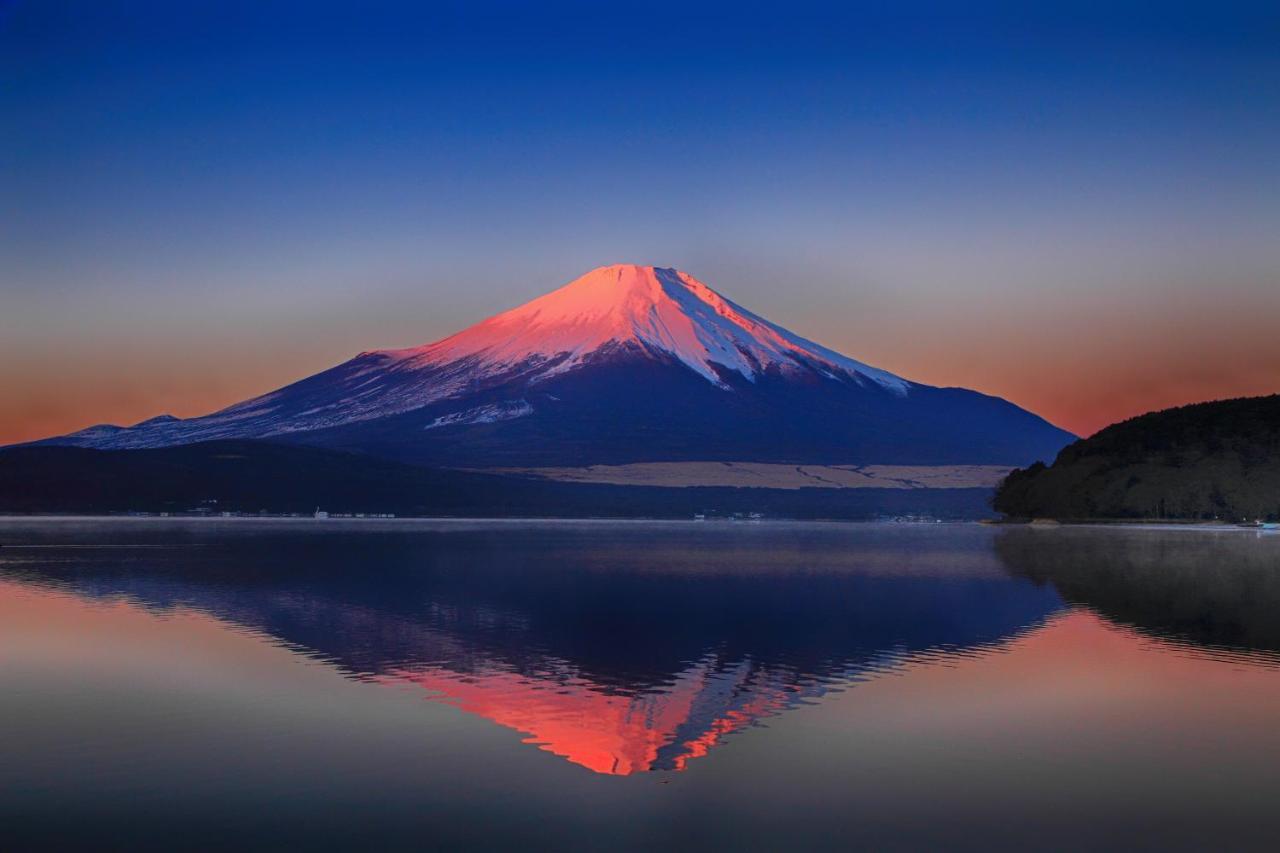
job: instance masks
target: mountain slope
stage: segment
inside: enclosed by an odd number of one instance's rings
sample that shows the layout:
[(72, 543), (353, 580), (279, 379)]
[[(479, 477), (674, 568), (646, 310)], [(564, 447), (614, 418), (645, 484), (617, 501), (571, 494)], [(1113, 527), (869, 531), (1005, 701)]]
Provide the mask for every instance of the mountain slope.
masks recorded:
[(100, 448), (150, 448), (215, 439), (271, 437), (420, 463), (478, 466), (572, 464), (694, 460), (924, 464), (1018, 464), (1052, 456), (1071, 436), (1007, 402), (960, 389), (940, 389), (911, 382), (808, 341), (732, 303), (684, 272), (617, 264), (598, 269), (553, 292), (433, 344), (408, 349), (372, 351), (302, 381), (207, 416), (185, 420), (160, 417), (129, 428), (98, 426), (50, 442)]

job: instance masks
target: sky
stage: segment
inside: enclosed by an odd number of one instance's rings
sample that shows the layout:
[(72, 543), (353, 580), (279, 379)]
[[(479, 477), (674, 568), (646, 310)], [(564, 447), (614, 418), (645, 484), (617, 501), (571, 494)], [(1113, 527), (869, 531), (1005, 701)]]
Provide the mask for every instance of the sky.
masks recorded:
[(33, 439), (103, 422), (128, 424), (162, 413), (192, 417), (267, 391), (371, 349), (425, 344), (555, 288), (599, 265), (627, 262), (682, 268), (748, 309), (855, 358), (922, 383), (962, 386), (1005, 397), (1082, 436), (1125, 417), (1190, 401), (1280, 392), (1280, 8), (1272, 4), (790, 4), (113, 2), (0, 1), (0, 443)]

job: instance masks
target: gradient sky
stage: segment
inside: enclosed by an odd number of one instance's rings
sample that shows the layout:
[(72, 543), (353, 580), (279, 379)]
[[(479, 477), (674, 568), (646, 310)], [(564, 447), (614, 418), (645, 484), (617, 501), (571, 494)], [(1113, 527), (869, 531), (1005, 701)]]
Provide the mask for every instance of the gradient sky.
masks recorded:
[(534, 297), (604, 263), (631, 262), (681, 267), (751, 310), (849, 355), (921, 382), (961, 385), (1003, 396), (1081, 434), (1155, 407), (1280, 389), (1280, 6), (1227, 4), (959, 4), (769, 5), (234, 2), (0, 2), (0, 442), (29, 439), (103, 422), (131, 423), (156, 414), (198, 415), (318, 371), (365, 349), (423, 344)]

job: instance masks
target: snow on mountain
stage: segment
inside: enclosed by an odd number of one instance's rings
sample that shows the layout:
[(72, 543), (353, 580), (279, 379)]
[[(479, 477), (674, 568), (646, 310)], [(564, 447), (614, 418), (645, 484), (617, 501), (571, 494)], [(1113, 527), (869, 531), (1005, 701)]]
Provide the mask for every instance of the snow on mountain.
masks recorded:
[(859, 380), (867, 379), (905, 395), (910, 384), (893, 374), (865, 365), (796, 335), (736, 305), (689, 274), (673, 269), (620, 264), (596, 269), (557, 290), (431, 345), (384, 353), (397, 361), (417, 367), (441, 367), (472, 356), (482, 360), (490, 371), (498, 372), (520, 363), (545, 361), (548, 375), (569, 370), (605, 346), (635, 343), (671, 355), (711, 382), (725, 387), (716, 368), (734, 371), (749, 379), (773, 365), (785, 369), (818, 367), (829, 374), (842, 373)]
[(370, 351), (291, 385), (205, 416), (182, 420), (164, 416), (129, 427), (101, 425), (47, 442), (102, 448), (149, 448), (227, 438), (273, 438), (353, 451), (420, 464), (476, 467), (684, 461), (737, 461), (820, 464), (1020, 464), (1052, 456), (1073, 437), (1008, 402), (969, 391), (916, 384), (811, 342), (738, 306), (685, 272), (648, 266), (614, 265), (594, 270), (563, 287), (437, 342), (414, 348)]
[[(574, 370), (595, 356), (629, 346), (672, 357), (714, 386), (730, 391), (722, 375), (729, 371), (752, 381), (764, 371), (810, 372), (883, 388), (901, 396), (908, 394), (912, 383), (802, 338), (734, 304), (687, 273), (671, 269), (621, 264), (597, 268), (563, 287), (435, 343), (406, 349), (368, 351), (328, 371), (206, 416), (182, 420), (163, 415), (128, 428), (100, 424), (64, 438), (63, 442), (103, 448), (141, 448), (233, 437), (268, 437), (325, 429), (403, 413), (515, 379), (531, 385)], [(529, 404), (522, 401), (472, 416), (465, 410), (443, 416), (430, 426), (481, 422), (528, 415)]]
[(522, 417), (533, 413), (533, 407), (524, 400), (518, 400), (480, 406), (438, 417), (422, 428), (431, 429), (449, 426), (490, 423)]

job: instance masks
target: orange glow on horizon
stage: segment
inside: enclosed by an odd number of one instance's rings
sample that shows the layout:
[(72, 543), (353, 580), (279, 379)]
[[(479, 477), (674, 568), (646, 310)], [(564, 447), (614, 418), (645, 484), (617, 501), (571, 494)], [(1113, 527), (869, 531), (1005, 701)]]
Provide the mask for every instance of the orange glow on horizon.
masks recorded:
[[(169, 383), (155, 390), (141, 387), (148, 377), (134, 377), (122, 384), (98, 373), (53, 377), (46, 386), (25, 378), (22, 385), (9, 384), (7, 398), (0, 402), (0, 445), (30, 441), (69, 433), (100, 423), (130, 425), (163, 413), (185, 418), (203, 415), (292, 382), (331, 364), (291, 367), (288, 362), (244, 371), (238, 376), (223, 375), (210, 382), (198, 374), (202, 370), (217, 371), (217, 364), (191, 368), (188, 388), (178, 388)], [(993, 376), (991, 382), (983, 383), (952, 375), (959, 367), (944, 371), (921, 364), (917, 370), (906, 362), (894, 365), (894, 371), (930, 384), (959, 385), (1005, 398), (1078, 435), (1087, 436), (1115, 422), (1160, 409), (1234, 397), (1260, 396), (1280, 392), (1275, 376), (1246, 365), (1238, 374), (1216, 378), (1174, 377), (1163, 383), (1152, 377), (1130, 376), (1109, 387), (1083, 383), (1048, 386), (1037, 376)]]
[[(794, 332), (859, 361), (925, 384), (965, 387), (1008, 400), (1084, 437), (1114, 422), (1159, 409), (1205, 401), (1280, 393), (1280, 340), (1273, 332), (1274, 307), (1270, 302), (1232, 303), (1207, 290), (1178, 298), (1108, 305), (1075, 297), (1068, 290), (991, 304), (943, 293), (932, 300), (876, 304), (873, 321), (847, 306), (837, 308), (809, 302), (754, 305), (750, 295), (722, 291)], [(349, 316), (321, 316), (301, 334), (262, 329), (229, 342), (227, 328), (192, 329), (184, 336), (162, 330), (126, 338), (123, 332), (60, 340), (58, 347), (32, 350), (30, 346), (0, 365), (0, 445), (61, 435), (103, 422), (126, 426), (162, 414), (193, 418), (254, 397), (344, 362), (372, 342), (436, 338), (413, 322), (405, 330), (387, 318), (364, 316), (353, 309)], [(591, 308), (589, 288), (579, 288), (552, 299), (556, 310)], [(470, 327), (468, 318), (434, 320), (437, 332)], [(489, 325), (481, 325), (476, 334), (493, 332)]]

